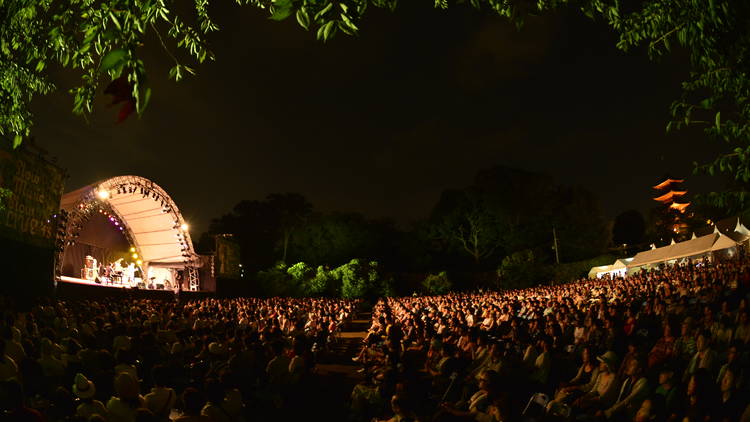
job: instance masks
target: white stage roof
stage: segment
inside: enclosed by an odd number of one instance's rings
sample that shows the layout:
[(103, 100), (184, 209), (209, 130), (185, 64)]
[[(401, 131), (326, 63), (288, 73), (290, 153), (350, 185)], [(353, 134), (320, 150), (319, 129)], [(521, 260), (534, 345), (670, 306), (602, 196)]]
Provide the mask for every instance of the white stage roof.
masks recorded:
[(119, 176), (89, 185), (63, 195), (61, 202), (61, 209), (69, 212), (69, 223), (95, 208), (107, 208), (123, 223), (126, 234), (145, 265), (184, 268), (188, 262), (193, 261), (198, 257), (195, 253), (187, 226), (180, 213), (178, 208), (169, 195), (160, 187), (148, 179), (136, 176)]

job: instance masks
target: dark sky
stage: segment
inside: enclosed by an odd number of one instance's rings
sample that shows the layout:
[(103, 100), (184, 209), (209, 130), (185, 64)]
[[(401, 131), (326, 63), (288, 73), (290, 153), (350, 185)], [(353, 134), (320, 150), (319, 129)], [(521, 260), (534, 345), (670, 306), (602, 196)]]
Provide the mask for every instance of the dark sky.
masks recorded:
[(693, 161), (713, 156), (716, 147), (695, 133), (665, 134), (669, 103), (679, 95), (679, 84), (690, 69), (680, 53), (659, 63), (649, 62), (644, 51), (624, 53), (615, 49), (615, 38), (606, 27), (565, 11), (542, 18), (533, 18), (520, 32), (494, 14), (458, 7), (445, 11), (404, 1), (395, 13), (369, 9), (358, 38), (341, 34), (327, 44), (314, 40), (314, 32), (305, 32), (293, 18), (281, 23), (268, 20), (264, 11), (226, 3), (212, 11), (221, 30), (210, 38), (217, 60), (197, 67), (198, 75), (176, 84), (167, 80), (169, 59), (151, 43), (144, 50), (154, 95), (145, 115), (115, 126), (116, 108), (107, 108), (104, 96), (88, 122), (71, 114), (72, 100), (65, 92), (72, 82), (68, 75), (57, 75), (62, 91), (35, 101), (35, 141), (54, 155), (70, 174), (67, 191), (106, 177), (132, 173), (152, 179), (172, 195), (196, 234), (242, 199), (261, 199), (272, 192), (301, 192), (321, 211), (359, 211), (371, 217), (391, 216), (402, 222), (425, 217), (444, 189), (469, 185), (476, 171), (498, 164), (551, 174), (559, 183), (582, 186), (598, 194), (609, 217), (631, 208), (645, 210), (651, 206), (649, 187), (664, 173), (688, 177), (686, 187), (693, 192), (719, 187), (691, 174)]

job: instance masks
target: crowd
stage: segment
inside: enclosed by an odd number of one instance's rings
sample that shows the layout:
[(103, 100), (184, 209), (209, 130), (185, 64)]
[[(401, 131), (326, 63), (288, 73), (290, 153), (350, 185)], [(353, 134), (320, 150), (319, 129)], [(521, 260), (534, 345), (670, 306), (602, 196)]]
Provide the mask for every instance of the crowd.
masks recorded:
[(137, 300), (67, 301), (49, 300), (27, 311), (17, 310), (9, 299), (0, 299), (3, 319), (0, 323), (0, 405), (3, 421), (181, 421), (248, 421), (260, 418), (283, 420), (291, 417), (290, 409), (298, 409), (307, 396), (317, 351), (325, 349), (341, 325), (356, 309), (358, 302), (350, 300), (271, 298), (209, 299), (178, 301)]
[[(702, 262), (610, 279), (584, 280), (567, 284), (499, 292), (485, 292), (380, 299), (373, 308), (371, 326), (356, 360), (365, 379), (351, 392), (350, 415), (351, 421), (473, 421), (484, 422), (535, 421), (632, 421), (721, 422), (750, 421), (750, 365), (750, 327), (748, 303), (750, 288), (750, 261), (744, 258), (719, 263)], [(222, 299), (209, 298), (197, 300), (124, 300), (76, 301), (48, 300), (28, 310), (15, 309), (12, 303), (0, 298), (0, 403), (3, 421), (232, 421), (309, 419), (310, 402), (322, 388), (312, 380), (318, 351), (325, 349), (345, 321), (358, 310), (359, 301), (320, 298)]]
[(750, 283), (750, 260), (741, 259), (718, 263), (703, 262), (612, 279), (582, 280), (574, 283), (510, 291), (382, 299), (374, 308), (371, 327), (359, 355), (352, 359), (360, 363), (367, 379), (352, 390), (351, 416), (356, 420), (425, 421), (638, 421), (719, 422), (750, 421), (749, 392), (750, 323), (748, 319), (748, 295)]

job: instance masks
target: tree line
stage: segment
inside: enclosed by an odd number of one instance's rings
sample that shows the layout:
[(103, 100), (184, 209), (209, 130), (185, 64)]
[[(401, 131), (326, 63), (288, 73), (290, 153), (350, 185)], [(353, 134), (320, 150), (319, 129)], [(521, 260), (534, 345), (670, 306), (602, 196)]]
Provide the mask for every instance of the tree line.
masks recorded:
[(230, 212), (212, 220), (209, 229), (198, 241), (198, 250), (211, 252), (213, 235), (231, 234), (240, 247), (242, 265), (249, 277), (261, 282), (271, 279), (295, 280), (296, 292), (312, 292), (300, 283), (305, 280), (318, 284), (313, 293), (340, 293), (341, 285), (321, 287), (328, 275), (324, 273), (351, 263), (352, 259), (376, 263), (377, 271), (397, 278), (416, 273), (416, 283), (427, 290), (446, 290), (445, 271), (460, 283), (454, 283), (455, 287), (483, 286), (498, 287), (542, 281), (556, 275), (551, 269), (559, 258), (560, 263), (585, 262), (606, 253), (612, 245), (612, 224), (605, 218), (599, 199), (588, 190), (558, 184), (548, 175), (499, 166), (478, 172), (470, 185), (460, 189), (444, 190), (428, 216), (405, 227), (388, 218), (373, 219), (356, 212), (319, 212), (309, 200), (299, 193), (276, 193), (261, 199), (240, 201)]

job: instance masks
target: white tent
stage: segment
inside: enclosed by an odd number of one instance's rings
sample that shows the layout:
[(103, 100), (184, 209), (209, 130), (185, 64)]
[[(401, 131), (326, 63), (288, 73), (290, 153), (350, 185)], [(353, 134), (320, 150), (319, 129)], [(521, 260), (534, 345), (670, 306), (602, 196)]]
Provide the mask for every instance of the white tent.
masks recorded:
[(627, 264), (634, 259), (632, 258), (623, 258), (615, 261), (613, 264), (609, 265), (593, 267), (589, 272), (588, 275), (589, 278), (600, 278), (608, 274), (611, 276), (621, 276), (625, 274), (627, 270)]
[(715, 251), (726, 249), (736, 246), (736, 242), (721, 233), (714, 232), (710, 234), (659, 248), (645, 251), (638, 253), (628, 265), (628, 270), (675, 260), (683, 258), (700, 257)]

